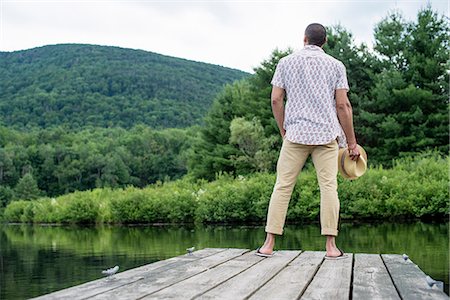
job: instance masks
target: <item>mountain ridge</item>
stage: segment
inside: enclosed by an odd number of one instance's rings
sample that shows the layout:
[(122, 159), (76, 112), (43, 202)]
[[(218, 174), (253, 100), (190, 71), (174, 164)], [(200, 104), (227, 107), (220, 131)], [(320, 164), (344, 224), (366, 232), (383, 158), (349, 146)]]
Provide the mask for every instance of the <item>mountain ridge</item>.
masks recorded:
[(118, 126), (128, 128), (138, 124), (145, 124), (153, 128), (184, 127), (199, 124), (212, 103), (215, 96), (225, 85), (244, 78), (251, 75), (242, 71), (217, 65), (193, 61), (138, 49), (131, 49), (113, 46), (103, 46), (88, 44), (56, 44), (9, 52), (0, 52), (0, 119), (4, 125), (18, 128), (39, 127), (44, 128), (63, 125), (73, 128), (89, 126), (108, 127)]
[(215, 66), (237, 71), (245, 73), (249, 73), (239, 69), (226, 66), (197, 60), (180, 57), (160, 53), (148, 50), (137, 48), (129, 48), (120, 46), (110, 45), (93, 44), (87, 43), (58, 43), (56, 44), (49, 44), (23, 49), (7, 51), (0, 51), (0, 55), (3, 54), (9, 54), (28, 51), (43, 48), (58, 46), (91, 46), (98, 47), (113, 48), (130, 51), (142, 52), (147, 54), (151, 54), (164, 57), (190, 62)]

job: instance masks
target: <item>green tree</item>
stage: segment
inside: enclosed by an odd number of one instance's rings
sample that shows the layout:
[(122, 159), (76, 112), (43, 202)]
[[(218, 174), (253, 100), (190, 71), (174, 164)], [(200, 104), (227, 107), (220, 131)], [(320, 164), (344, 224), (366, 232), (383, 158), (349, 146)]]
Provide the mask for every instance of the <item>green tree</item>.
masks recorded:
[(27, 200), (31, 200), (36, 199), (42, 196), (42, 192), (38, 187), (37, 183), (32, 174), (29, 172), (24, 175), (19, 181), (14, 189), (14, 199)]
[(408, 23), (403, 18), (400, 12), (394, 12), (385, 18), (375, 26), (374, 32), (375, 42), (374, 48), (381, 57), (384, 67), (387, 68), (393, 67), (399, 70), (405, 70), (407, 66), (407, 60), (405, 57), (405, 53), (410, 38), (407, 31)]
[(9, 185), (13, 183), (14, 183), (15, 171), (15, 170), (12, 157), (12, 153), (11, 153), (4, 148), (0, 148), (0, 185)]
[[(372, 124), (366, 120), (367, 112), (364, 105), (370, 100), (371, 96), (370, 92), (373, 88), (374, 79), (376, 74), (380, 72), (382, 66), (374, 54), (372, 54), (364, 44), (358, 45), (355, 44), (352, 34), (344, 28), (340, 26), (335, 26), (327, 28), (328, 36), (328, 40), (324, 47), (324, 51), (328, 54), (342, 61), (346, 68), (348, 81), (350, 90), (348, 96), (353, 108), (353, 122), (357, 139), (360, 144), (366, 146), (371, 144), (373, 136), (373, 131)], [(372, 152), (370, 154), (372, 159)]]
[(250, 92), (248, 82), (237, 82), (232, 85), (228, 85), (224, 89), (217, 97), (211, 109), (205, 118), (203, 127), (199, 134), (199, 138), (195, 141), (190, 152), (188, 162), (188, 166), (190, 174), (198, 178), (204, 178), (210, 180), (214, 179), (217, 173), (221, 172), (232, 173), (235, 171), (235, 166), (230, 157), (238, 154), (238, 150), (229, 143), (230, 137), (230, 125), (232, 120), (237, 116), (241, 116), (244, 105), (250, 101)]
[(13, 190), (8, 186), (0, 185), (0, 208), (5, 207), (13, 198), (13, 194), (14, 196)]
[(143, 51), (91, 45), (79, 45), (71, 44), (46, 46), (18, 52), (0, 52), (0, 119), (3, 124), (22, 129), (34, 127), (47, 128), (63, 125), (76, 130), (88, 126), (130, 128), (138, 124), (145, 124), (154, 128), (185, 127), (200, 123), (212, 103), (214, 96), (222, 89), (223, 85), (247, 77), (247, 73), (234, 69), (176, 58)]
[[(268, 139), (271, 148), (270, 153), (278, 150), (281, 144), (278, 128), (272, 114), (270, 101), (271, 87), (270, 83), (279, 60), (293, 51), (291, 50), (282, 51), (275, 49), (267, 60), (263, 61), (255, 70), (255, 75), (248, 79), (226, 86), (216, 99), (204, 120), (204, 125), (190, 152), (188, 163), (189, 174), (197, 178), (214, 179), (217, 173), (223, 172), (228, 173), (248, 173), (257, 170), (275, 170), (276, 158), (272, 155), (264, 156), (265, 162), (259, 161), (259, 168), (242, 157), (242, 152), (236, 144), (230, 141), (231, 134), (230, 130), (231, 122), (236, 118), (244, 118), (248, 120), (258, 119), (264, 131), (264, 139)], [(268, 151), (262, 151), (259, 155)]]
[(432, 10), (430, 6), (418, 12), (417, 22), (405, 23), (397, 13), (391, 15), (378, 24), (375, 31), (376, 45), (375, 49), (380, 53), (383, 70), (374, 77), (375, 86), (371, 91), (371, 99), (362, 104), (364, 111), (361, 116), (363, 120), (367, 146), (373, 160), (389, 164), (392, 159), (405, 153), (418, 152), (431, 148), (435, 148), (448, 153), (448, 74), (446, 73), (450, 51), (448, 42), (449, 38), (449, 24)]
[[(271, 82), (277, 65), (280, 59), (292, 53), (294, 51), (290, 48), (286, 50), (275, 49), (270, 55), (268, 59), (264, 60), (259, 66), (254, 69), (255, 74), (247, 80), (250, 84), (251, 96), (250, 100), (245, 105), (242, 114), (246, 119), (250, 120), (256, 117), (260, 120), (265, 132), (265, 136), (279, 136), (279, 130), (275, 120), (273, 117), (270, 100), (272, 87)], [(279, 139), (275, 147), (281, 146), (281, 139)]]
[(233, 119), (230, 125), (230, 138), (229, 142), (234, 145), (239, 149), (239, 154), (230, 157), (235, 163), (236, 172), (239, 174), (246, 174), (256, 172), (266, 172), (270, 170), (273, 158), (276, 154), (275, 151), (271, 151), (271, 147), (275, 140), (265, 137), (263, 128), (259, 119), (255, 117), (250, 121), (248, 121), (243, 117)]

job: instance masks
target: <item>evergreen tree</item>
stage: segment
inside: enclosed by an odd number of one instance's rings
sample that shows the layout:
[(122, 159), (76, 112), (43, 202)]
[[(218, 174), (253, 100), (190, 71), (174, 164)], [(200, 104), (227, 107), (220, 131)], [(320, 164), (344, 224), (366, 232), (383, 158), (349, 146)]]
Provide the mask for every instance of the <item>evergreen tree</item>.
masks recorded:
[(0, 185), (0, 208), (4, 207), (12, 200), (13, 196), (13, 190), (8, 186), (6, 186)]
[[(280, 150), (281, 140), (277, 126), (272, 114), (270, 99), (271, 89), (270, 83), (279, 60), (293, 51), (281, 51), (276, 49), (267, 60), (263, 61), (259, 67), (255, 68), (255, 75), (248, 79), (226, 86), (216, 99), (204, 120), (204, 125), (189, 154), (188, 165), (189, 173), (196, 178), (215, 179), (216, 174), (221, 172), (237, 174), (245, 174), (261, 170), (267, 170), (274, 171), (277, 157), (272, 153)], [(257, 133), (264, 142), (259, 144), (270, 149), (257, 149), (259, 159), (267, 159), (265, 162), (254, 162), (255, 156), (251, 159), (242, 157), (242, 147), (232, 138), (230, 129), (232, 121), (237, 118), (243, 118), (247, 120), (258, 120), (263, 129), (263, 133)], [(249, 124), (245, 122), (239, 125)], [(236, 131), (239, 126), (234, 128)]]
[[(280, 59), (292, 53), (294, 50), (290, 49), (282, 50), (276, 49), (270, 54), (269, 58), (263, 61), (259, 66), (254, 69), (255, 74), (248, 79), (252, 96), (250, 100), (246, 105), (243, 114), (247, 120), (252, 120), (255, 116), (259, 119), (264, 129), (266, 136), (279, 136), (279, 130), (276, 122), (273, 116), (271, 105), (271, 92), (272, 88), (271, 81), (275, 72), (278, 63)], [(281, 146), (281, 139), (278, 139), (278, 143), (273, 146), (277, 148)]]
[(374, 33), (377, 40), (375, 50), (380, 51), (383, 70), (374, 77), (375, 86), (372, 90), (370, 99), (363, 104), (364, 113), (362, 115), (366, 134), (370, 133), (366, 139), (368, 151), (376, 161), (389, 164), (392, 159), (402, 154), (418, 152), (431, 148), (435, 148), (448, 153), (448, 76), (446, 72), (450, 51), (448, 42), (449, 34), (449, 24), (432, 10), (430, 6), (418, 13), (417, 23), (405, 23), (398, 14), (393, 14), (378, 24)]
[(14, 198), (18, 200), (32, 200), (42, 196), (42, 192), (41, 191), (38, 187), (37, 183), (32, 174), (29, 172), (24, 175), (19, 181), (14, 189)]
[(324, 51), (328, 54), (343, 62), (346, 68), (348, 81), (350, 90), (348, 96), (353, 108), (353, 117), (355, 132), (358, 142), (363, 145), (368, 145), (372, 136), (371, 127), (369, 127), (363, 116), (366, 113), (361, 106), (369, 100), (375, 74), (379, 73), (381, 66), (374, 55), (368, 49), (364, 44), (357, 46), (354, 42), (353, 35), (344, 28), (340, 26), (336, 26), (327, 28), (327, 42), (324, 46)]
[(251, 101), (248, 83), (244, 82), (237, 82), (232, 85), (228, 85), (224, 89), (216, 98), (211, 109), (205, 118), (203, 127), (199, 134), (199, 138), (194, 143), (190, 152), (188, 163), (189, 172), (196, 178), (204, 178), (210, 180), (215, 179), (216, 174), (220, 172), (233, 173), (235, 169), (230, 157), (236, 155), (238, 151), (234, 146), (229, 143), (230, 135), (230, 126), (231, 122), (235, 117), (240, 116), (245, 104)]
[(394, 12), (377, 24), (374, 30), (375, 43), (374, 50), (381, 56), (383, 65), (385, 68), (389, 68), (393, 67), (398, 70), (405, 70), (407, 66), (407, 60), (405, 57), (405, 51), (410, 38), (407, 31), (408, 24), (404, 20), (402, 16), (399, 12)]
[(236, 174), (245, 174), (257, 172), (266, 172), (270, 170), (274, 159), (276, 159), (278, 152), (276, 151), (272, 151), (271, 147), (275, 140), (265, 137), (263, 128), (259, 119), (255, 117), (250, 121), (248, 121), (243, 117), (233, 119), (230, 125), (230, 144), (236, 145), (240, 153), (230, 158), (235, 162)]

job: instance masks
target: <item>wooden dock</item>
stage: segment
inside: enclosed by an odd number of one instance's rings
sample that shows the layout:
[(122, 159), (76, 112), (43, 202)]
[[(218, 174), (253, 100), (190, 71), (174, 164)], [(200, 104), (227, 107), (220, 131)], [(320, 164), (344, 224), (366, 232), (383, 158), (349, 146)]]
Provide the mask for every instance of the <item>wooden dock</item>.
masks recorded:
[(157, 262), (115, 274), (110, 278), (104, 278), (42, 296), (34, 299), (234, 299), (367, 299), (450, 299), (447, 295), (434, 286), (431, 289), (426, 281), (426, 275), (409, 259), (405, 261), (401, 255), (381, 254), (349, 254), (348, 258), (340, 260), (324, 260), (324, 252), (300, 251), (277, 251), (272, 258), (263, 258), (255, 255), (253, 251), (246, 249), (226, 249), (208, 248), (184, 255)]

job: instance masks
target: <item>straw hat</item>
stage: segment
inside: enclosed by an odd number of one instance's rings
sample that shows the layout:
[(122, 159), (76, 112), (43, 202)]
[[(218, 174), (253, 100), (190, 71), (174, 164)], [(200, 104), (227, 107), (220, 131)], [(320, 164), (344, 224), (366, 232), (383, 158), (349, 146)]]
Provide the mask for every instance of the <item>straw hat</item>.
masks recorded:
[(359, 145), (357, 145), (360, 154), (359, 158), (355, 161), (351, 160), (349, 153), (348, 148), (343, 148), (339, 149), (338, 160), (338, 165), (339, 171), (342, 176), (347, 179), (356, 179), (361, 176), (366, 172), (367, 166), (367, 155), (364, 149)]

